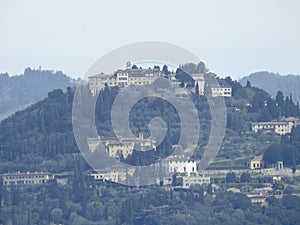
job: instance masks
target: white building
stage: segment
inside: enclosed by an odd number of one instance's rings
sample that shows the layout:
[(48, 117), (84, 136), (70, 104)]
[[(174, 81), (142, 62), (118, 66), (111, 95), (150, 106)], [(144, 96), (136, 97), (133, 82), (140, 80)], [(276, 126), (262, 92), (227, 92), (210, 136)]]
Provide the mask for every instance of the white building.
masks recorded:
[(210, 184), (210, 177), (205, 177), (203, 174), (202, 176), (198, 175), (198, 172), (197, 175), (193, 176), (182, 176), (183, 181), (182, 184), (182, 188), (190, 188), (192, 186), (198, 185), (203, 186), (201, 185), (206, 185)]
[(18, 172), (16, 173), (8, 173), (2, 174), (3, 185), (5, 186), (16, 185), (31, 185), (42, 184), (47, 182), (50, 180), (54, 179), (54, 176), (49, 174), (50, 173), (38, 172), (28, 172), (24, 173)]
[(278, 121), (262, 122), (252, 123), (252, 131), (257, 132), (260, 130), (269, 130), (278, 134), (283, 135), (290, 133), (291, 133), (293, 126), (297, 126), (299, 124), (299, 119), (292, 117), (287, 117), (289, 118), (285, 118), (284, 121)]
[(212, 97), (231, 97), (232, 95), (232, 88), (228, 86), (229, 87), (225, 86), (217, 86), (215, 87), (211, 87)]
[(95, 180), (106, 181), (117, 182), (115, 183), (121, 182), (125, 182), (129, 176), (133, 176), (134, 172), (134, 169), (122, 169), (114, 168), (116, 169), (111, 169), (97, 170), (92, 172), (91, 175)]
[(189, 175), (192, 173), (196, 173), (197, 171), (197, 165), (196, 161), (190, 159), (184, 156), (177, 155), (175, 156), (169, 156), (166, 161), (167, 163), (167, 169), (169, 173), (185, 173)]

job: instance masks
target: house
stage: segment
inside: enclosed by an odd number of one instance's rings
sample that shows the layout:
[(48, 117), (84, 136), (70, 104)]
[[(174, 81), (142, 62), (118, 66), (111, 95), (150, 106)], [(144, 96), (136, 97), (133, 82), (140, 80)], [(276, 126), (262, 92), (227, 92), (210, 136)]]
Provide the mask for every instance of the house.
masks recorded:
[(257, 132), (260, 130), (268, 130), (272, 132), (274, 132), (280, 135), (290, 134), (294, 125), (295, 127), (300, 124), (299, 119), (294, 117), (289, 117), (282, 120), (283, 121), (278, 121), (262, 122), (252, 123), (252, 131)]
[(260, 156), (255, 156), (250, 162), (250, 169), (252, 170), (256, 169), (260, 169), (263, 168), (264, 165), (263, 160), (263, 155), (258, 155)]
[(48, 173), (40, 172), (28, 172), (24, 173), (20, 172), (15, 172), (17, 173), (6, 173), (1, 175), (3, 181), (2, 181), (4, 186), (9, 186), (14, 185), (18, 186), (23, 185), (34, 185), (46, 183), (50, 180), (54, 179), (54, 176)]

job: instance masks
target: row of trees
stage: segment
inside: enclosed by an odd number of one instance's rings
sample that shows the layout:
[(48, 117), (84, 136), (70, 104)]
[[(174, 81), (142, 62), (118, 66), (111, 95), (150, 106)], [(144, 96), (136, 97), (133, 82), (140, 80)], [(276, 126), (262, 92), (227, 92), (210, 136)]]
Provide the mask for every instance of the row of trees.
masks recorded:
[[(14, 187), (8, 188), (1, 186), (0, 223), (18, 225), (48, 224), (85, 225), (108, 224), (126, 224), (130, 225), (149, 224), (217, 224), (264, 224), (295, 224), (299, 221), (300, 197), (285, 194), (281, 200), (271, 196), (267, 200), (267, 208), (252, 204), (249, 198), (245, 194), (222, 191), (217, 192), (215, 198), (208, 194), (204, 196), (204, 189), (198, 185), (186, 190), (179, 190), (167, 189), (155, 186), (139, 188), (124, 187), (114, 184), (93, 181), (84, 176), (79, 168), (73, 170), (75, 175), (69, 184), (62, 186), (55, 181), (47, 184), (19, 189)], [(84, 182), (80, 185), (80, 195), (75, 185)], [(74, 165), (78, 166), (78, 160)]]
[[(238, 178), (234, 172), (230, 172), (226, 174), (226, 183), (234, 183), (238, 182)], [(246, 172), (243, 172), (240, 177), (239, 180), (242, 183), (248, 183), (252, 181), (252, 177), (251, 177), (250, 173)]]

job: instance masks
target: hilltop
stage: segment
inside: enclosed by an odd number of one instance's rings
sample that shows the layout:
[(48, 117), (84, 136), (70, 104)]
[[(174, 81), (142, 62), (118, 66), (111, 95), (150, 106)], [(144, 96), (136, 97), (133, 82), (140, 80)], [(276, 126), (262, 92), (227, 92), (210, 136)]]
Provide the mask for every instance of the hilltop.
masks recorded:
[[(49, 92), (45, 99), (21, 111), (2, 121), (0, 125), (0, 152), (2, 163), (7, 165), (2, 167), (2, 173), (16, 168), (26, 169), (35, 168), (45, 161), (51, 160), (56, 163), (59, 157), (60, 167), (55, 164), (55, 168), (50, 166), (49, 170), (64, 170), (69, 161), (61, 159), (69, 159), (71, 154), (79, 152), (75, 142), (72, 126), (72, 101), (75, 88), (68, 88), (66, 93), (59, 89)], [(221, 166), (239, 168), (245, 168), (247, 159), (265, 151), (270, 145), (279, 143), (280, 136), (268, 133), (251, 133), (251, 122), (266, 121), (279, 119), (281, 111), (285, 112), (285, 116), (299, 116), (300, 110), (290, 99), (287, 104), (280, 105), (265, 91), (256, 87), (244, 87), (238, 82), (226, 77), (225, 79), (217, 78), (220, 83), (226, 83), (232, 87), (232, 97), (225, 99), (227, 110), (227, 128), (223, 146), (217, 157), (225, 160)], [(135, 119), (131, 126), (134, 133), (144, 132), (146, 138), (149, 133), (148, 122), (154, 117), (158, 116), (164, 118), (168, 125), (169, 129), (165, 139), (158, 148), (156, 155), (143, 157), (140, 161), (147, 164), (150, 159), (166, 156), (172, 144), (176, 144), (180, 130), (176, 112), (170, 110), (169, 106), (154, 99), (148, 99), (135, 105), (130, 116)], [(97, 101), (96, 112), (96, 124), (100, 135), (113, 136), (110, 118), (110, 110), (119, 89), (106, 87), (101, 93)], [(192, 98), (201, 116), (200, 121), (203, 130), (200, 135), (200, 147), (194, 157), (199, 158), (206, 146), (210, 130), (210, 112), (205, 96), (200, 96), (193, 94)], [(284, 110), (287, 106), (298, 110)], [(22, 166), (18, 167), (19, 163), (9, 164), (13, 161), (20, 162)], [(136, 155), (129, 160), (136, 161)], [(91, 94), (87, 88), (86, 92)]]
[(23, 74), (15, 76), (10, 76), (6, 73), (0, 75), (0, 91), (1, 95), (0, 100), (0, 121), (5, 118), (17, 111), (24, 109), (32, 104), (37, 102), (47, 97), (47, 93), (55, 89), (64, 89), (69, 86), (73, 86), (76, 84), (75, 81), (60, 71), (45, 70), (37, 69), (26, 68)]

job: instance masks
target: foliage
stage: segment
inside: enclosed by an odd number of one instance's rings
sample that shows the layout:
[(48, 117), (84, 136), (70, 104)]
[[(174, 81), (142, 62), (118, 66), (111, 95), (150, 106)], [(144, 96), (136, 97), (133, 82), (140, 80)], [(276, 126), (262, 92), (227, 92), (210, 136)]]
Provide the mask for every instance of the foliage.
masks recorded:
[(0, 121), (5, 118), (17, 111), (24, 109), (30, 105), (35, 103), (41, 100), (47, 96), (47, 93), (55, 89), (64, 89), (70, 86), (75, 85), (75, 82), (60, 71), (40, 70), (35, 70), (30, 68), (26, 68), (23, 75), (14, 76), (10, 76), (6, 73), (7, 74), (0, 74)]
[(230, 172), (226, 174), (226, 183), (233, 183), (237, 182), (237, 180), (236, 176), (234, 172)]
[(2, 192), (5, 193), (6, 198), (2, 199), (2, 205), (0, 209), (0, 223), (5, 224), (10, 223), (22, 225), (33, 224), (52, 224), (50, 223), (71, 225), (78, 224), (88, 225), (109, 224), (187, 224), (257, 224), (297, 224), (299, 217), (296, 212), (300, 210), (300, 205), (299, 197), (291, 195), (285, 195), (282, 200), (271, 197), (267, 199), (268, 204), (267, 208), (251, 204), (250, 199), (245, 195), (240, 193), (226, 192), (222, 191), (216, 194), (216, 198), (210, 199), (205, 196), (202, 188), (196, 186), (188, 190), (175, 190), (163, 188), (156, 186), (137, 188), (126, 187), (111, 183), (96, 182), (85, 178), (86, 184), (82, 190), (86, 196), (77, 202), (73, 200), (74, 185), (69, 184), (65, 186), (61, 186), (54, 182), (20, 189), (11, 189), (2, 188)]
[(273, 144), (269, 146), (266, 150), (264, 154), (264, 160), (267, 164), (271, 165), (278, 161), (283, 161), (284, 164), (290, 166), (294, 166), (298, 164), (300, 164), (300, 128), (299, 126), (292, 128), (292, 132), (293, 133), (282, 136), (281, 140), (279, 144)]
[(250, 173), (246, 172), (244, 172), (242, 174), (241, 173), (240, 182), (244, 183), (248, 183), (252, 181), (252, 179)]

